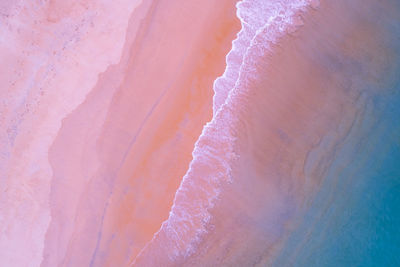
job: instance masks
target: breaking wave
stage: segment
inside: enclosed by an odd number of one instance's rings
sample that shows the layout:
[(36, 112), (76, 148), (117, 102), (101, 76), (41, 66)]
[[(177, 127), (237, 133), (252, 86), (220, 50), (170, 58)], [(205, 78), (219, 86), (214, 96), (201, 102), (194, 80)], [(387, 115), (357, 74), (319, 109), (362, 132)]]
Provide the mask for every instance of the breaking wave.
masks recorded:
[(245, 105), (249, 80), (255, 77), (255, 66), (257, 58), (271, 52), (273, 46), (283, 36), (294, 32), (301, 23), (300, 13), (305, 11), (309, 6), (315, 7), (317, 1), (295, 0), (272, 1), (268, 0), (243, 0), (237, 4), (237, 15), (241, 22), (242, 28), (237, 37), (232, 43), (232, 48), (226, 57), (226, 68), (224, 74), (214, 82), (213, 119), (204, 126), (202, 133), (196, 143), (192, 154), (193, 158), (177, 192), (168, 218), (153, 238), (138, 255), (134, 264), (145, 262), (149, 264), (156, 262), (154, 255), (164, 254), (171, 261), (192, 255), (196, 250), (196, 246), (206, 232), (211, 217), (209, 211), (214, 205), (220, 194), (224, 184), (235, 182), (231, 172), (235, 161), (240, 157), (235, 148), (237, 137), (235, 133), (240, 125), (238, 114)]

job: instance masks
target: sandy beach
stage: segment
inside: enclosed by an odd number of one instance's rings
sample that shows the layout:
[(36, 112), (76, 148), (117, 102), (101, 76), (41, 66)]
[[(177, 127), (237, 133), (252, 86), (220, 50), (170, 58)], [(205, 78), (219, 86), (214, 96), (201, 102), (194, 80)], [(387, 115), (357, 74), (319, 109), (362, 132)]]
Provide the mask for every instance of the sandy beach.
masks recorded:
[[(297, 266), (330, 266), (343, 255), (345, 266), (361, 266), (366, 256), (356, 249), (380, 247), (372, 255), (397, 255), (390, 246), (385, 254), (376, 240), (388, 236), (390, 225), (396, 225), (396, 212), (380, 200), (400, 195), (397, 191), (387, 195), (375, 193), (375, 181), (386, 180), (381, 192), (395, 191), (399, 169), (396, 161), (400, 110), (394, 105), (399, 84), (400, 63), (400, 7), (395, 0), (334, 0), (217, 0), (121, 0), (111, 1), (85, 0), (11, 1), (0, 1), (0, 100), (0, 266), (74, 266)], [(382, 213), (383, 226), (363, 225)], [(397, 248), (396, 239), (384, 242)], [(360, 244), (347, 239), (354, 234)], [(349, 216), (360, 211), (360, 220)], [(366, 229), (364, 237), (357, 229)], [(386, 174), (376, 178), (375, 173)]]
[[(124, 3), (118, 6), (126, 13), (118, 14), (118, 8), (100, 7), (112, 17), (119, 16), (121, 20), (103, 27), (101, 36), (107, 35), (107, 43), (98, 38), (75, 40), (83, 51), (80, 55), (76, 47), (64, 47), (52, 53), (50, 46), (56, 41), (50, 37), (40, 39), (32, 56), (22, 55), (23, 65), (32, 64), (20, 71), (19, 83), (35, 77), (36, 81), (33, 88), (39, 96), (32, 94), (25, 104), (28, 108), (37, 100), (41, 104), (33, 107), (34, 115), (29, 114), (21, 119), (23, 125), (14, 133), (16, 140), (8, 164), (15, 167), (3, 174), (11, 179), (6, 186), (10, 195), (2, 195), (11, 206), (2, 205), (3, 216), (9, 213), (5, 209), (31, 210), (24, 214), (26, 226), (20, 225), (27, 231), (36, 231), (35, 239), (24, 243), (31, 256), (19, 262), (18, 266), (60, 266), (87, 266), (92, 263), (98, 266), (126, 266), (152, 237), (168, 214), (176, 190), (191, 159), (191, 152), (204, 124), (212, 118), (212, 83), (225, 69), (225, 57), (239, 28), (239, 23), (235, 15), (235, 1), (220, 1), (217, 6), (211, 1), (140, 1), (128, 8)], [(88, 20), (97, 6), (84, 1), (70, 4), (52, 0), (48, 5), (37, 9), (45, 22), (63, 29), (75, 21)], [(50, 81), (44, 70), (34, 76), (28, 72), (36, 67), (33, 57), (40, 53), (60, 54), (61, 60), (53, 64), (59, 71), (54, 71)], [(7, 229), (6, 223), (12, 223), (12, 214), (2, 219), (2, 236), (11, 235), (17, 247), (25, 236), (13, 234), (17, 225)], [(3, 244), (2, 265), (14, 261), (17, 256), (9, 244)], [(24, 171), (19, 166), (34, 164), (37, 172)], [(88, 36), (99, 28), (85, 28), (80, 35)], [(95, 51), (92, 46), (102, 42), (101, 50)], [(93, 51), (93, 59), (84, 54), (88, 49)], [(119, 36), (119, 40), (110, 36), (112, 31)], [(9, 3), (9, 10), (20, 8)], [(41, 158), (37, 160), (37, 150), (42, 151)], [(17, 90), (23, 90), (22, 85), (14, 84)], [(44, 62), (42, 69), (51, 67)], [(55, 84), (62, 84), (64, 92)], [(96, 64), (99, 68), (86, 69)], [(16, 194), (22, 203), (15, 201)], [(30, 38), (27, 32), (22, 38)], [(54, 106), (49, 114), (48, 106)], [(23, 180), (17, 179), (16, 171)], [(69, 89), (79, 86), (81, 90)]]

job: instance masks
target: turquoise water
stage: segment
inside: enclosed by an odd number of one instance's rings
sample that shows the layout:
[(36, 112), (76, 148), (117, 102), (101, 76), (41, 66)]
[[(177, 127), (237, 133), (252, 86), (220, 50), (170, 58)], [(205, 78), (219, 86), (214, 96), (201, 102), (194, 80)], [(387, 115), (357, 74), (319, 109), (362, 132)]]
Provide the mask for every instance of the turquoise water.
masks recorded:
[[(289, 236), (280, 253), (274, 262), (273, 266), (333, 266), (337, 267), (346, 266), (400, 266), (400, 23), (392, 21), (381, 25), (386, 37), (385, 46), (394, 51), (388, 68), (378, 85), (371, 85), (365, 84), (367, 102), (364, 115), (359, 117), (343, 144), (338, 145), (334, 160), (325, 174), (320, 188), (313, 199), (306, 213), (301, 213), (298, 220), (298, 225)], [(394, 1), (392, 6), (400, 9), (399, 2)]]
[(289, 238), (281, 255), (277, 259), (274, 266), (400, 266), (400, 113), (400, 84), (396, 82), (390, 86), (392, 89), (383, 94), (373, 96), (368, 106), (366, 114), (358, 121), (344, 146), (340, 148), (335, 160), (326, 175), (324, 183), (299, 227)]

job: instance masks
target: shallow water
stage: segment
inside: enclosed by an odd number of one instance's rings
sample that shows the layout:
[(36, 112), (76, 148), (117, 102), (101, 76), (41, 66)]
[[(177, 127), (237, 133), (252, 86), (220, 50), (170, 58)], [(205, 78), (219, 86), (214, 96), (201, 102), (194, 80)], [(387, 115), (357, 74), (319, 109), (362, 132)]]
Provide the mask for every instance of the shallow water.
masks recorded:
[[(382, 256), (397, 248), (399, 243), (390, 231), (398, 224), (396, 194), (399, 177), (398, 144), (399, 110), (395, 104), (398, 99), (399, 48), (398, 21), (400, 8), (392, 1), (373, 2), (322, 1), (320, 5), (303, 9), (282, 0), (283, 10), (293, 10), (284, 16), (260, 23), (251, 41), (233, 44), (249, 45), (246, 50), (232, 50), (237, 55), (244, 51), (242, 60), (229, 61), (227, 70), (238, 71), (238, 75), (226, 75), (215, 83), (214, 118), (205, 128), (197, 143), (192, 164), (178, 191), (169, 218), (137, 259), (136, 265), (157, 265), (164, 261), (168, 265), (207, 266), (270, 266), (374, 266), (381, 264), (395, 265), (398, 259)], [(253, 2), (255, 9), (251, 12), (262, 12), (258, 1), (249, 1), (242, 6), (248, 8)], [(241, 64), (240, 68), (229, 68), (230, 64)], [(383, 197), (393, 204), (390, 209)], [(235, 86), (227, 92), (226, 84)], [(279, 15), (279, 3), (274, 3)], [(384, 170), (391, 176), (383, 176)], [(385, 240), (385, 236), (392, 236), (390, 240)], [(381, 248), (380, 242), (389, 249)]]
[(274, 261), (274, 266), (398, 266), (400, 262), (400, 235), (398, 231), (400, 219), (400, 108), (398, 104), (400, 100), (399, 83), (391, 93), (375, 97), (373, 107), (368, 115), (359, 123), (364, 124), (365, 128), (360, 127), (351, 134), (345, 148), (341, 149), (328, 171), (320, 189), (307, 212), (301, 219), (301, 225), (292, 233), (279, 257)]

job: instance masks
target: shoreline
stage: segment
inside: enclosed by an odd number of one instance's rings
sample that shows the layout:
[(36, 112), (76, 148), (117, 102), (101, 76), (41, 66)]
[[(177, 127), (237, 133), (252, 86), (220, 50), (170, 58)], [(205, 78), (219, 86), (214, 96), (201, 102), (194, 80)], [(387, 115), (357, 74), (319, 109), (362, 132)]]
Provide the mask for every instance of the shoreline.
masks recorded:
[[(64, 231), (64, 237), (69, 239), (62, 264), (118, 264), (123, 265), (129, 263), (146, 241), (150, 239), (168, 214), (173, 196), (190, 159), (193, 145), (203, 124), (211, 117), (212, 81), (223, 70), (225, 53), (235, 32), (236, 23), (227, 10), (233, 6), (231, 0), (219, 3), (218, 9), (210, 2), (193, 4), (169, 3), (159, 1), (151, 8), (153, 13), (146, 13), (150, 21), (141, 23), (139, 37), (132, 46), (128, 46), (124, 66), (114, 68), (114, 73), (122, 72), (121, 81), (112, 96), (109, 109), (104, 113), (105, 123), (98, 121), (98, 130), (88, 125), (77, 135), (76, 128), (79, 122), (97, 120), (95, 110), (102, 106), (94, 102), (104, 99), (105, 95), (91, 99), (66, 121), (64, 128), (51, 151), (56, 176), (69, 175), (74, 178), (68, 186), (55, 182), (53, 210), (58, 212), (60, 220), (53, 225), (53, 231), (48, 236), (50, 244), (57, 238), (57, 232)], [(73, 198), (68, 188), (80, 188), (85, 192), (76, 203), (75, 221), (71, 226), (70, 230), (59, 228), (63, 223), (61, 214), (66, 214), (66, 207), (59, 209), (68, 197)], [(65, 153), (68, 147), (84, 152), (81, 157), (69, 158), (73, 153)], [(187, 25), (191, 10), (196, 10), (198, 17)], [(71, 146), (76, 138), (87, 141), (81, 146)], [(115, 78), (103, 78), (103, 83), (113, 86)], [(88, 180), (81, 176), (86, 169), (92, 173)], [(96, 151), (98, 163), (93, 162), (94, 158), (89, 151)], [(80, 252), (89, 248), (94, 252), (84, 255)], [(173, 13), (177, 13), (175, 21), (167, 20)], [(103, 77), (109, 77), (114, 74), (103, 73)], [(98, 90), (107, 90), (100, 85)], [(169, 160), (160, 162), (161, 157)], [(175, 58), (169, 57), (172, 52)], [(70, 171), (77, 171), (75, 175)]]
[[(308, 13), (302, 15), (296, 23), (301, 26), (296, 31), (292, 31), (275, 43), (263, 54), (256, 54), (244, 61), (248, 68), (241, 68), (243, 75), (235, 85), (241, 89), (230, 94), (235, 106), (227, 105), (217, 112), (216, 116), (221, 124), (211, 123), (204, 128), (206, 133), (200, 140), (199, 157), (201, 161), (193, 164), (182, 184), (170, 216), (152, 241), (136, 260), (135, 266), (157, 266), (162, 262), (165, 266), (184, 265), (192, 266), (207, 265), (231, 266), (236, 265), (247, 266), (272, 264), (275, 257), (279, 255), (288, 236), (296, 225), (291, 222), (304, 211), (304, 205), (319, 188), (339, 144), (343, 142), (363, 106), (379, 87), (380, 79), (385, 79), (382, 69), (386, 69), (386, 60), (391, 48), (385, 41), (378, 25), (374, 25), (371, 20), (374, 4), (370, 3), (364, 13), (356, 12), (356, 5), (343, 2), (339, 3), (321, 2), (320, 7), (311, 6)], [(230, 162), (233, 169), (231, 183), (221, 179), (222, 186), (215, 182), (206, 167), (213, 165), (216, 170), (223, 171), (219, 166), (219, 156), (223, 157), (232, 151), (224, 141), (228, 131), (235, 132), (237, 160)], [(203, 196), (220, 189), (215, 204), (203, 204)], [(224, 128), (223, 120), (237, 117), (239, 121), (231, 127)], [(310, 162), (309, 152), (317, 147), (317, 162)], [(368, 97), (357, 104), (362, 93), (366, 93)], [(363, 72), (353, 66), (364, 65)], [(205, 206), (203, 214), (197, 206)], [(206, 160), (214, 158), (214, 165)]]

